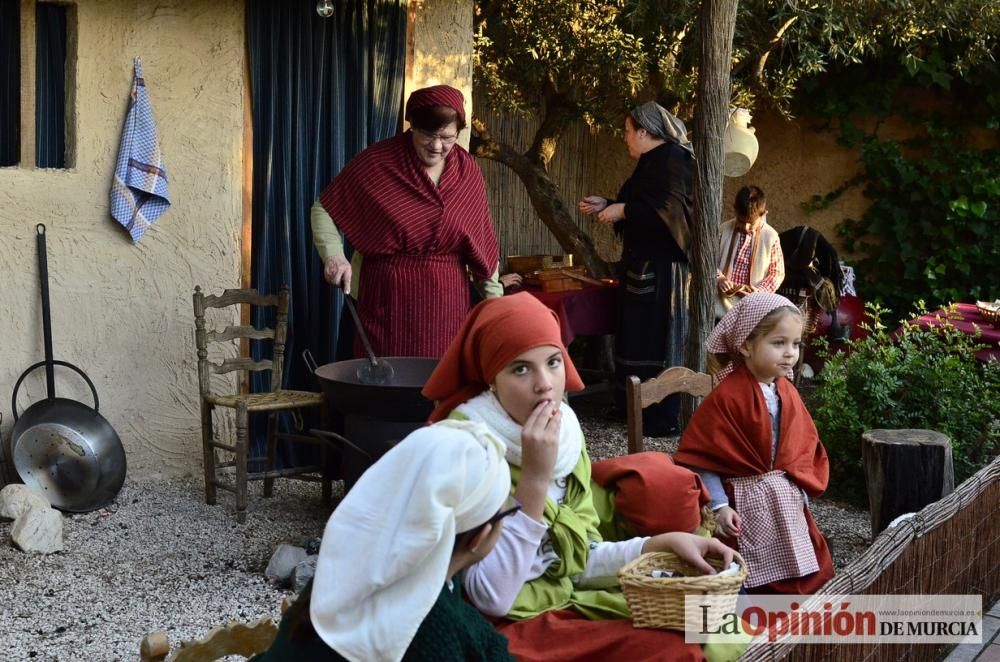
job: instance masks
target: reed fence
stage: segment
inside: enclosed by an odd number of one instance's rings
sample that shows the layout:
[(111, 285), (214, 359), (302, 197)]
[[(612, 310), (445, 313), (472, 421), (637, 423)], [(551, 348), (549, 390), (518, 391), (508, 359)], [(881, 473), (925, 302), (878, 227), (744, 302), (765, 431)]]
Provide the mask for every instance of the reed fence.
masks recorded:
[[(822, 595), (861, 594), (982, 595), (984, 614), (1000, 595), (1000, 457), (963, 483), (950, 495), (926, 507), (911, 517), (884, 531), (875, 539), (869, 549), (823, 587)], [(780, 660), (810, 662), (826, 661), (863, 662), (870, 660), (891, 660), (934, 661), (943, 658), (951, 646), (939, 644), (819, 644), (815, 643), (779, 644), (754, 641), (741, 658), (741, 662), (759, 662)]]

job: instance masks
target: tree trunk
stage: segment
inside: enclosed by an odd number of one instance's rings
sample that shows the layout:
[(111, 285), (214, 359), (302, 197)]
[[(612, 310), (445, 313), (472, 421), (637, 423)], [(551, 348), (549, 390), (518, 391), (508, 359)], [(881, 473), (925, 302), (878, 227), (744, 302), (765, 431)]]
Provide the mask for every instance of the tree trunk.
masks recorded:
[(723, 137), (729, 114), (731, 56), (738, 0), (703, 0), (700, 19), (701, 47), (693, 136), (696, 156), (694, 223), (692, 229), (692, 243), (689, 256), (692, 279), (689, 307), (690, 317), (685, 364), (694, 371), (705, 370), (705, 341), (713, 325), (716, 296), (715, 274), (717, 270), (719, 249), (718, 230), (722, 212), (723, 162)]
[[(545, 169), (542, 161), (533, 159), (494, 139), (481, 119), (473, 118), (472, 125), (478, 139), (473, 149), (474, 156), (494, 160), (511, 168), (523, 183), (533, 207), (540, 218), (566, 252), (574, 254), (574, 263), (584, 266), (596, 277), (609, 275), (609, 266), (598, 254), (591, 237), (580, 229), (561, 199), (557, 187)], [(555, 146), (550, 146), (553, 153)]]

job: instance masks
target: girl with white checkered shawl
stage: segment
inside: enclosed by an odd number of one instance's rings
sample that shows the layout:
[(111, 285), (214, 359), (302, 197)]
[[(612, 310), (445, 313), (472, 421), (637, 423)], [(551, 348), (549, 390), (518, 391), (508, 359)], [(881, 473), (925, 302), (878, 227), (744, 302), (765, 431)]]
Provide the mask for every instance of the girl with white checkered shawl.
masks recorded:
[(808, 500), (825, 491), (829, 476), (828, 459), (813, 422), (789, 376), (797, 358), (802, 329), (801, 314), (788, 299), (774, 294), (757, 293), (746, 296), (725, 315), (708, 340), (706, 349), (727, 361), (718, 375), (720, 383), (700, 405), (682, 437), (675, 461), (699, 471), (709, 488), (719, 524), (717, 535), (741, 552), (750, 569), (745, 587), (755, 593), (815, 594), (834, 574), (828, 546), (809, 511)]

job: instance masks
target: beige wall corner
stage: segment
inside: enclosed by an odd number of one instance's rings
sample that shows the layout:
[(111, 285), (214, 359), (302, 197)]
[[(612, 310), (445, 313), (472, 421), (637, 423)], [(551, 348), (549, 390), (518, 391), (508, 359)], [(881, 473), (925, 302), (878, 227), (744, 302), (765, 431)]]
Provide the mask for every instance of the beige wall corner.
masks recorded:
[[(461, 90), (465, 98), (467, 119), (472, 117), (473, 0), (409, 0), (408, 42), (406, 76), (404, 87), (404, 102), (411, 92), (422, 87), (441, 84), (451, 85)], [(460, 136), (460, 143), (468, 149), (470, 135), (468, 127)]]
[[(197, 471), (201, 461), (198, 396), (191, 296), (195, 284), (212, 291), (239, 285), (244, 105), (244, 6), (241, 0), (162, 0), (154, 4), (119, 0), (90, 0), (77, 4), (76, 74), (68, 79), (75, 105), (70, 111), (67, 134), (75, 140), (73, 169), (0, 168), (0, 262), (5, 268), (0, 297), (0, 382), (5, 399), (21, 371), (43, 358), (40, 306), (34, 226), (46, 223), (55, 357), (78, 365), (93, 379), (101, 398), (101, 411), (123, 439), (131, 473)], [(132, 78), (132, 58), (141, 56), (174, 204), (135, 246), (109, 213), (109, 195)], [(79, 379), (57, 370), (57, 394), (90, 403), (89, 392)], [(37, 371), (25, 383), (20, 396), (21, 408), (45, 396), (44, 371)], [(10, 434), (11, 417), (4, 415), (2, 435)]]

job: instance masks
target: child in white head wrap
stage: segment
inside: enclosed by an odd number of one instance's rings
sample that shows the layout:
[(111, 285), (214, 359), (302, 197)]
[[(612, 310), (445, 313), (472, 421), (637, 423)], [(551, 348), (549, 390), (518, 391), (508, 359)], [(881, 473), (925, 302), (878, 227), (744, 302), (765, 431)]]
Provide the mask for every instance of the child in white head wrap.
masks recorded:
[[(498, 536), (486, 534), (485, 523), (492, 522), (509, 496), (511, 483), (503, 444), (479, 423), (448, 421), (414, 431), (366, 471), (330, 517), (323, 536), (311, 591), (309, 614), (312, 627), (329, 649), (330, 658), (369, 662), (401, 660), (428, 614), (435, 608), (447, 580), (471, 554), (488, 552)], [(479, 614), (462, 603), (494, 640), (485, 637), (492, 658), (508, 659), (505, 642)], [(283, 650), (271, 649), (266, 660), (316, 654), (313, 648), (282, 644)], [(481, 528), (471, 543), (455, 536)], [(482, 642), (485, 638), (478, 629), (471, 636)]]

